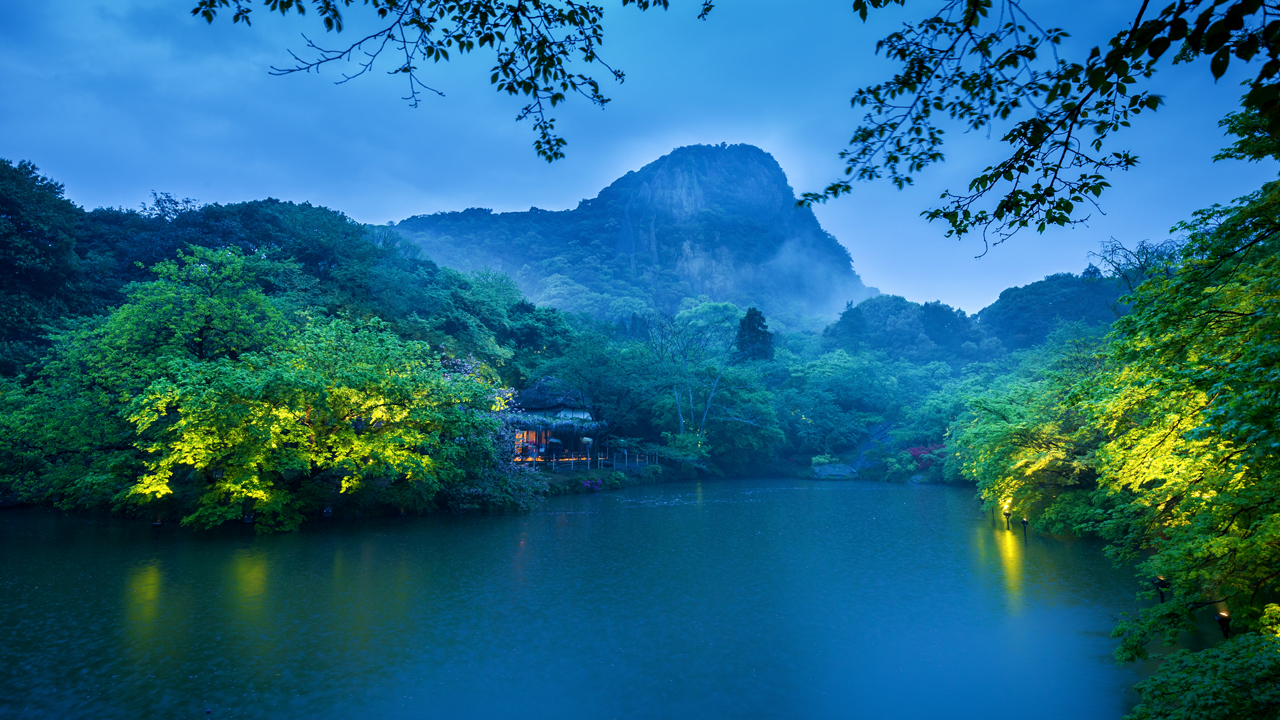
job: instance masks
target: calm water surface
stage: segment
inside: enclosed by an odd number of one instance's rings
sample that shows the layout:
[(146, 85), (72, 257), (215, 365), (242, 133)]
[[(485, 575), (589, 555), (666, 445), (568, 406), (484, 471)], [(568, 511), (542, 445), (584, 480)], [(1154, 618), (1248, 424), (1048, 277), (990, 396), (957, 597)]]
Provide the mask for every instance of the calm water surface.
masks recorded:
[(671, 484), (552, 499), (529, 515), (499, 517), (433, 518), (321, 525), (290, 536), (255, 537), (251, 531), (202, 534), (138, 524), (66, 518), (36, 510), (0, 512), (0, 718), (22, 718), (989, 718), (995, 716), (1103, 720), (1120, 717), (1133, 703), (1137, 670), (1114, 665), (1108, 633), (1120, 613), (1135, 609), (1133, 577), (1111, 566), (1096, 544), (1008, 532), (979, 511), (971, 490), (932, 486), (778, 480)]

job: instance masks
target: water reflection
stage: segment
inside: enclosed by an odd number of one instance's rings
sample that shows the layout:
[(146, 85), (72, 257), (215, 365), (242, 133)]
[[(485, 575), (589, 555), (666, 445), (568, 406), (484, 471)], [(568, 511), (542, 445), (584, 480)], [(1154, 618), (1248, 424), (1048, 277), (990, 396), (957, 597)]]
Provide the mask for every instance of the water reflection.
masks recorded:
[(1025, 542), (1023, 538), (1008, 530), (995, 532), (994, 539), (1003, 572), (1006, 594), (1009, 609), (1014, 612), (1021, 611), (1023, 606), (1023, 583)]
[(514, 586), (519, 587), (526, 583), (526, 576), (525, 565), (528, 559), (529, 548), (528, 545), (528, 531), (522, 531), (519, 536), (518, 544), (512, 558), (512, 577)]
[(147, 564), (136, 567), (130, 572), (127, 580), (125, 598), (128, 619), (133, 626), (145, 626), (149, 629), (158, 616), (162, 577), (159, 561), (154, 560)]
[(998, 565), (1004, 589), (1004, 596), (1008, 610), (1013, 613), (1021, 612), (1025, 604), (1024, 589), (1024, 579), (1027, 545), (1022, 536), (1002, 527), (994, 529), (979, 526), (974, 528), (973, 541), (974, 553), (982, 568), (994, 568)]
[[(1131, 577), (1112, 568), (1094, 545), (1023, 536), (977, 512), (965, 489), (776, 480), (690, 482), (552, 499), (534, 514), (329, 525), (282, 538), (176, 534), (160, 543), (130, 537), (49, 549), (21, 514), (0, 524), (0, 667), (0, 717), (127, 719), (142, 717), (225, 717), (327, 720), (438, 717), (620, 718), (687, 717), (980, 717), (991, 701), (991, 678), (999, 678), (1003, 703), (1036, 707), (1039, 720), (1119, 719), (1134, 674), (1109, 662), (1113, 616), (1130, 611)], [(57, 600), (37, 606), (8, 588), (47, 586), (37, 567), (66, 583)]]
[(233, 556), (230, 567), (231, 585), (236, 591), (233, 595), (244, 610), (257, 614), (261, 613), (261, 602), (267, 583), (267, 559), (263, 554), (243, 549)]
[(228, 566), (230, 606), (227, 611), (241, 631), (241, 641), (247, 645), (250, 653), (255, 656), (263, 656), (270, 652), (272, 645), (269, 639), (270, 624), (265, 606), (268, 583), (268, 563), (266, 555), (259, 551), (241, 549), (233, 555)]

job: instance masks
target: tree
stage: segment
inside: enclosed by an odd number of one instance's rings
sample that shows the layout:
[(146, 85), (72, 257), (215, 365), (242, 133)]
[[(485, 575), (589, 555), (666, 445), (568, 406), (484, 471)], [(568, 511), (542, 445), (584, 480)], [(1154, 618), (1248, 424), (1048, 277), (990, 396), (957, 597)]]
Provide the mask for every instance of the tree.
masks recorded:
[(359, 323), (331, 320), (313, 322), (278, 349), (214, 363), (173, 360), (165, 377), (154, 382), (129, 405), (128, 416), (149, 456), (147, 471), (128, 492), (141, 500), (161, 500), (183, 483), (197, 499), (197, 509), (183, 518), (184, 523), (209, 528), (252, 511), (261, 529), (295, 529), (308, 505), (316, 506), (328, 496), (364, 490), (393, 491), (402, 507), (422, 511), (436, 492), (497, 459), (491, 448), (500, 422), (494, 414), (504, 402), (494, 385), (473, 369), (459, 372), (447, 366), (428, 344), (401, 341), (380, 322)]
[(11, 432), (3, 439), (22, 462), (0, 476), (0, 480), (29, 502), (47, 502), (67, 509), (102, 508), (121, 510), (137, 506), (128, 491), (142, 470), (143, 457), (135, 446), (138, 438), (122, 411), (152, 383), (164, 377), (171, 361), (201, 363), (234, 360), (246, 354), (263, 351), (282, 342), (289, 327), (285, 317), (260, 289), (260, 277), (275, 273), (279, 264), (233, 250), (213, 250), (197, 247), (177, 260), (157, 264), (154, 281), (129, 286), (126, 303), (106, 316), (72, 320), (50, 338), (52, 346), (30, 388), (9, 387)]
[[(891, 80), (856, 91), (852, 103), (869, 110), (843, 155), (846, 177), (871, 180), (885, 175), (900, 188), (913, 182), (912, 174), (942, 159), (944, 131), (937, 119), (945, 117), (969, 129), (982, 129), (1007, 121), (1011, 123), (1000, 139), (1010, 147), (1006, 155), (973, 178), (966, 191), (945, 193), (943, 206), (925, 211), (926, 218), (946, 221), (949, 236), (977, 231), (998, 243), (1020, 228), (1082, 223), (1081, 209), (1093, 204), (1109, 184), (1108, 173), (1133, 167), (1138, 159), (1130, 153), (1103, 148), (1111, 134), (1129, 126), (1133, 117), (1159, 108), (1164, 99), (1141, 89), (1176, 42), (1180, 61), (1209, 57), (1212, 76), (1220, 79), (1234, 57), (1246, 63), (1258, 58), (1261, 64), (1241, 104), (1265, 124), (1280, 124), (1280, 26), (1275, 21), (1280, 5), (1262, 0), (1178, 0), (1156, 12), (1148, 0), (1136, 1), (1133, 23), (1115, 33), (1106, 48), (1094, 47), (1086, 59), (1073, 61), (1059, 57), (1057, 48), (1068, 33), (1062, 28), (1042, 28), (1017, 0), (947, 0), (940, 12), (883, 39), (876, 48), (901, 66)], [(805, 194), (806, 202), (821, 202), (851, 191), (849, 180), (839, 180), (820, 192)], [(865, 20), (870, 10), (905, 4), (905, 0), (855, 0), (854, 8)]]
[(764, 315), (756, 307), (750, 307), (739, 323), (735, 344), (739, 352), (744, 353), (748, 359), (768, 360), (774, 357), (773, 336), (768, 330)]
[(648, 336), (646, 342), (649, 353), (660, 369), (661, 381), (672, 399), (679, 435), (690, 433), (700, 440), (705, 436), (706, 425), (728, 369), (739, 362), (743, 356), (734, 350), (734, 325), (739, 310), (729, 303), (704, 303), (673, 316), (659, 314), (650, 317), (647, 324)]
[(841, 453), (865, 440), (869, 428), (883, 423), (892, 405), (898, 404), (899, 398), (895, 380), (888, 376), (886, 365), (865, 353), (850, 355), (840, 349), (809, 362), (791, 367), (778, 392), (780, 420), (788, 440), (795, 451), (808, 455)]
[(1099, 331), (1075, 322), (1057, 329), (1046, 345), (1022, 356), (1016, 370), (1004, 377), (986, 392), (970, 398), (968, 416), (953, 429), (957, 456), (964, 474), (975, 482), (986, 507), (1012, 511), (1036, 519), (1038, 527), (1059, 532), (1076, 532), (1083, 528), (1063, 524), (1059, 519), (1062, 509), (1053, 507), (1064, 495), (1070, 502), (1074, 493), (1091, 492), (1099, 488), (1098, 450), (1105, 437), (1087, 403), (1088, 393), (1104, 370), (1101, 354), (1106, 347)]
[[(946, 222), (949, 236), (980, 232), (985, 242), (1001, 242), (1020, 228), (1078, 224), (1110, 184), (1109, 175), (1133, 167), (1139, 159), (1131, 153), (1105, 147), (1108, 140), (1143, 112), (1158, 110), (1164, 99), (1141, 88), (1165, 59), (1207, 60), (1211, 74), (1220, 79), (1234, 59), (1259, 67), (1241, 103), (1248, 119), (1271, 127), (1280, 122), (1280, 5), (1272, 0), (1175, 0), (1159, 11), (1147, 0), (1133, 0), (1134, 20), (1116, 32), (1105, 47), (1093, 47), (1085, 58), (1067, 59), (1057, 54), (1067, 30), (1039, 25), (1019, 0), (941, 0), (941, 9), (878, 42), (875, 50), (900, 66), (891, 79), (856, 91), (851, 104), (869, 109), (843, 153), (846, 177), (804, 197), (805, 203), (824, 202), (852, 191), (852, 181), (886, 177), (900, 188), (912, 183), (914, 174), (942, 160), (946, 120), (968, 129), (1006, 128), (1000, 138), (1009, 149), (960, 191), (945, 193), (943, 205), (923, 212), (927, 218)], [(410, 101), (416, 104), (423, 92), (436, 92), (420, 79), (420, 63), (448, 60), (451, 52), (466, 53), (487, 47), (496, 57), (489, 80), (502, 92), (530, 98), (517, 118), (534, 120), (536, 153), (550, 161), (563, 157), (564, 139), (555, 134), (549, 110), (575, 93), (602, 107), (607, 101), (595, 79), (574, 69), (574, 61), (601, 67), (618, 82), (625, 76), (597, 54), (603, 38), (601, 6), (564, 0), (509, 4), (488, 0), (365, 0), (364, 11), (379, 23), (369, 34), (330, 49), (308, 40), (309, 57), (273, 71), (279, 74), (306, 71), (334, 62), (356, 62), (356, 68), (343, 82), (370, 71), (386, 49), (397, 55), (388, 72), (405, 76)], [(250, 21), (253, 0), (198, 0), (191, 13), (212, 22), (222, 8), (234, 7), (233, 22)], [(326, 32), (342, 32), (344, 12), (355, 0), (311, 0)], [(906, 4), (906, 0), (854, 0), (853, 9), (865, 20), (871, 11)], [(264, 5), (283, 14), (307, 12), (305, 0), (263, 0)], [(643, 9), (668, 7), (668, 0), (622, 0)], [(703, 0), (698, 18), (706, 18), (714, 3)]]
[(667, 391), (655, 370), (655, 364), (643, 343), (629, 339), (613, 339), (601, 333), (581, 329), (567, 340), (563, 354), (547, 360), (537, 367), (536, 375), (560, 378), (581, 392), (589, 402), (593, 419), (607, 423), (612, 433), (632, 435), (642, 409), (650, 405), (656, 395)]
[(1118, 298), (1127, 291), (1124, 284), (1111, 277), (1103, 278), (1100, 270), (1094, 266), (1092, 278), (1059, 273), (1021, 287), (1012, 287), (1001, 292), (998, 299), (978, 314), (979, 325), (986, 335), (998, 339), (1009, 350), (1025, 349), (1040, 344), (1063, 322), (1079, 321), (1087, 324), (1108, 325), (1125, 311)]
[(755, 371), (738, 368), (746, 353), (734, 349), (741, 312), (732, 304), (707, 302), (683, 311), (675, 316), (651, 315), (644, 324), (646, 351), (654, 369), (654, 386), (659, 390), (651, 410), (659, 425), (672, 428), (673, 432), (663, 432), (668, 447), (684, 462), (700, 464), (702, 460), (728, 452), (733, 448), (766, 448), (781, 437), (777, 430), (771, 394), (764, 390)]
[(39, 174), (35, 166), (25, 161), (15, 164), (0, 158), (0, 278), (0, 361), (0, 375), (12, 375), (34, 359), (42, 347), (43, 327), (71, 311), (68, 301), (74, 304), (77, 293), (68, 291), (83, 272), (75, 248), (75, 233), (82, 211), (63, 196), (63, 185)]
[(1144, 657), (1148, 639), (1172, 636), (1187, 625), (1190, 611), (1226, 605), (1241, 627), (1256, 628), (1280, 588), (1275, 568), (1280, 567), (1280, 500), (1280, 432), (1274, 420), (1280, 413), (1280, 347), (1276, 343), (1280, 305), (1280, 222), (1280, 184), (1272, 183), (1234, 206), (1207, 208), (1182, 227), (1189, 234), (1172, 275), (1150, 279), (1132, 295), (1134, 312), (1119, 321), (1114, 352), (1117, 369), (1099, 411), (1112, 438), (1103, 457), (1103, 470), (1116, 490), (1132, 495), (1131, 512), (1113, 520), (1114, 545), (1127, 557), (1143, 558), (1143, 571), (1170, 579), (1174, 596), (1172, 607), (1145, 611), (1139, 619), (1120, 625), (1122, 658)]
[[(1163, 268), (1147, 263), (1134, 271), (1148, 278), (1126, 298), (1133, 311), (1117, 321), (1106, 345), (1068, 365), (1072, 372), (1047, 375), (997, 399), (971, 403), (975, 417), (959, 437), (966, 473), (975, 478), (986, 500), (1028, 513), (1042, 528), (1099, 534), (1109, 541), (1109, 553), (1138, 567), (1139, 576), (1159, 581), (1166, 602), (1148, 607), (1116, 626), (1117, 658), (1128, 662), (1147, 657), (1149, 643), (1159, 638), (1170, 644), (1208, 612), (1229, 612), (1234, 636), (1213, 649), (1175, 654), (1139, 687), (1144, 701), (1133, 712), (1138, 718), (1276, 717), (1275, 678), (1280, 665), (1280, 645), (1276, 644), (1280, 564), (1280, 432), (1274, 420), (1280, 413), (1280, 348), (1274, 340), (1280, 332), (1280, 183), (1273, 182), (1233, 205), (1208, 208), (1180, 227), (1187, 239)], [(1124, 257), (1145, 263), (1148, 254), (1139, 253)]]

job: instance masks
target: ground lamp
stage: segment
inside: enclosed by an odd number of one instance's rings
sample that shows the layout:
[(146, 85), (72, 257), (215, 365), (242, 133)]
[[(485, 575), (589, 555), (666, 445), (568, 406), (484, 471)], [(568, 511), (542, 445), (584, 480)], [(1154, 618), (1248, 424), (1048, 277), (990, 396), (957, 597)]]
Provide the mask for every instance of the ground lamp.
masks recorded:
[(1020, 520), (1023, 528), (1024, 534), (1024, 541), (1027, 537), (1028, 519), (1024, 517)]
[(1229, 611), (1218, 611), (1216, 619), (1222, 631), (1224, 639), (1229, 638), (1230, 632), (1230, 627), (1231, 621)]
[(1164, 590), (1170, 589), (1170, 582), (1163, 576), (1159, 576), (1154, 580), (1152, 581), (1156, 588), (1159, 594), (1160, 602), (1164, 603), (1165, 599), (1164, 594)]
[(1011, 520), (1011, 512), (1006, 509), (1002, 512), (1006, 521), (1006, 529), (1011, 529), (1010, 518)]
[(333, 518), (333, 510), (331, 506), (327, 506), (323, 508), (322, 515), (325, 518)]

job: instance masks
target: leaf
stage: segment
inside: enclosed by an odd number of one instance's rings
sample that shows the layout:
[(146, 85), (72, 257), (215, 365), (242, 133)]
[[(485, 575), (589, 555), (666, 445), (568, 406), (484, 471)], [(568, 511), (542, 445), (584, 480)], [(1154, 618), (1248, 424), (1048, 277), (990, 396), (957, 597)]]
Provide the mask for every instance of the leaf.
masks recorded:
[(1222, 48), (1215, 53), (1210, 64), (1211, 71), (1215, 79), (1221, 78), (1226, 71), (1230, 61), (1230, 57), (1231, 53), (1229, 48)]

